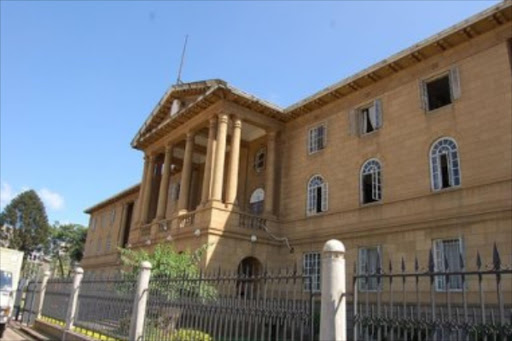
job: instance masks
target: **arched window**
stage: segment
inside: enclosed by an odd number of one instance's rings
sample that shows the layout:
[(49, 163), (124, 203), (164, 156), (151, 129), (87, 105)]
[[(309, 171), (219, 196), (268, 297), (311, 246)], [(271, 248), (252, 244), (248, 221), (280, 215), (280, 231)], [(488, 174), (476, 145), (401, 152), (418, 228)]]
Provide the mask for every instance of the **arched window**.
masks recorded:
[(252, 192), (249, 202), (249, 208), (251, 213), (255, 215), (260, 215), (263, 213), (265, 192), (262, 188), (258, 188)]
[(361, 187), (361, 199), (363, 204), (375, 202), (382, 200), (381, 181), (381, 167), (380, 162), (376, 159), (371, 159), (364, 163), (361, 169), (360, 181)]
[(254, 168), (256, 172), (261, 172), (265, 167), (265, 159), (266, 149), (263, 147), (256, 152), (254, 159)]
[(328, 209), (328, 188), (327, 184), (324, 180), (320, 175), (314, 175), (310, 180), (308, 184), (307, 203), (307, 214), (312, 215), (327, 211)]
[(452, 138), (441, 138), (434, 143), (431, 148), (430, 153), (431, 181), (433, 190), (436, 191), (451, 187), (459, 186), (461, 181), (460, 178), (460, 169), (457, 144)]

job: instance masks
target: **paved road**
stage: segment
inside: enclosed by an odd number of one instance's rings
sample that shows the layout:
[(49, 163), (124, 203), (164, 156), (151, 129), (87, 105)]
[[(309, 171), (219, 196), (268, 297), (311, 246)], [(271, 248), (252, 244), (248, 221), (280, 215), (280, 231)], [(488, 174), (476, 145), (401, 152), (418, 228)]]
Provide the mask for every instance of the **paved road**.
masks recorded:
[(29, 338), (29, 337), (22, 334), (16, 330), (12, 330), (14, 329), (12, 327), (8, 327), (5, 331), (3, 337), (0, 341), (31, 341), (35, 339)]

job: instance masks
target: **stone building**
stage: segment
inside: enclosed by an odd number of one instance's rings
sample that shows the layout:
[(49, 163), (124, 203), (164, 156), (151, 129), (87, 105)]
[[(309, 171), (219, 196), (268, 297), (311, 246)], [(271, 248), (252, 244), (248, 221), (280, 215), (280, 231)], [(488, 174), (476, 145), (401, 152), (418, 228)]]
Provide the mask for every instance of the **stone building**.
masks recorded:
[[(150, 248), (159, 243), (172, 242), (178, 251), (210, 244), (203, 266), (256, 273), (265, 265), (276, 267), (294, 264), (308, 273), (319, 275), (320, 252), (325, 241), (335, 238), (345, 243), (349, 265), (355, 261), (375, 268), (378, 250), (385, 265), (390, 260), (397, 265), (403, 256), (411, 266), (415, 255), (425, 264), (430, 248), (434, 250), (436, 266), (442, 270), (442, 257), (447, 257), (451, 268), (457, 268), (459, 253), (472, 264), (478, 251), (489, 263), (494, 241), (507, 261), (512, 257), (512, 2), (505, 1), (286, 108), (282, 108), (246, 93), (221, 80), (210, 80), (173, 85), (164, 95), (137, 133), (131, 145), (145, 155), (142, 182), (88, 209), (91, 219), (83, 265), (86, 271), (103, 272), (118, 267), (119, 261), (116, 247)], [(318, 276), (311, 287), (319, 290)]]

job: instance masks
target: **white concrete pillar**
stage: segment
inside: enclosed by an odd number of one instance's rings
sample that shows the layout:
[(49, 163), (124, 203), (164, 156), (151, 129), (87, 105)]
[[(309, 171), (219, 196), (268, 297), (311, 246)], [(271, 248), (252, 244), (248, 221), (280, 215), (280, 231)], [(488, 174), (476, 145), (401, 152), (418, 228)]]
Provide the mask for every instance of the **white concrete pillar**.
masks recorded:
[(238, 117), (233, 117), (233, 132), (231, 142), (230, 158), (229, 167), (229, 177), (227, 185), (228, 187), (226, 193), (226, 203), (231, 204), (235, 204), (236, 196), (237, 196), (240, 156), (241, 133), (242, 125), (242, 120)]
[(265, 184), (264, 212), (269, 215), (273, 215), (274, 198), (275, 176), (275, 165), (276, 133), (271, 131), (267, 133), (267, 150), (266, 161)]
[(144, 324), (148, 294), (149, 281), (150, 279), (152, 265), (147, 261), (143, 261), (141, 264), (141, 269), (138, 278), (136, 293), (134, 299), (132, 317), (130, 326), (129, 339), (131, 341), (138, 341), (142, 340)]
[(343, 341), (347, 340), (346, 309), (346, 277), (345, 254), (345, 247), (343, 243), (337, 240), (333, 239), (326, 242), (323, 249), (321, 263), (321, 305), (320, 328), (320, 340), (338, 340)]
[(46, 290), (47, 286), (47, 283), (50, 276), (50, 271), (45, 271), (40, 285), (40, 289), (39, 300), (37, 307), (37, 311), (36, 318), (40, 320), (41, 316), (45, 295)]
[(66, 323), (65, 330), (70, 331), (74, 324), (75, 317), (78, 300), (78, 296), (81, 283), (83, 276), (84, 271), (81, 267), (77, 267), (74, 271), (73, 285), (71, 289), (71, 292), (68, 304), (67, 312), (66, 317)]
[(160, 184), (158, 203), (156, 218), (157, 221), (164, 219), (167, 205), (169, 182), (170, 170), (173, 148), (170, 144), (165, 149), (165, 154), (163, 168), (163, 172)]
[(209, 130), (207, 150), (204, 172), (202, 188), (201, 199), (201, 204), (204, 205), (211, 197), (211, 183), (212, 178), (213, 162), (215, 154), (216, 140), (215, 142), (216, 128), (217, 122), (216, 118), (211, 118), (209, 124)]
[(178, 207), (180, 214), (187, 210), (188, 208), (190, 185), (192, 174), (192, 169), (193, 155), (195, 135), (192, 131), (186, 134), (186, 143), (182, 171), (181, 175), (180, 190), (179, 196)]
[(218, 119), (217, 140), (215, 158), (213, 166), (214, 166), (214, 174), (212, 188), (212, 199), (218, 201), (222, 201), (222, 196), (224, 180), (225, 157), (226, 147), (226, 143), (228, 120), (228, 114), (219, 114)]

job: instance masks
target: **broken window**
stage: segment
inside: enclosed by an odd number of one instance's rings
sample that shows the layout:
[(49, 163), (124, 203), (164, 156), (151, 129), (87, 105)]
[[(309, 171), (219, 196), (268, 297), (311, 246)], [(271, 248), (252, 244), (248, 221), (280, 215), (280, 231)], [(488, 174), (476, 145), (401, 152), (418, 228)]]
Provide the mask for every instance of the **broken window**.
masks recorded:
[(373, 159), (366, 162), (363, 166), (361, 172), (361, 196), (363, 204), (375, 202), (380, 201), (382, 197), (381, 186), (381, 166), (379, 160)]
[(457, 146), (454, 140), (450, 138), (442, 138), (433, 144), (430, 155), (432, 188), (435, 191), (460, 185), (460, 169)]
[(321, 176), (317, 175), (312, 177), (308, 183), (307, 212), (308, 215), (312, 215), (327, 211), (328, 207), (328, 190), (327, 184)]

